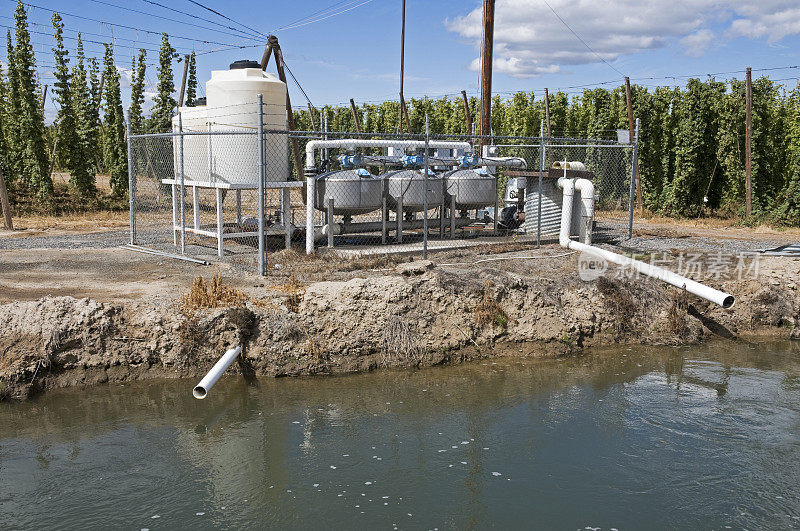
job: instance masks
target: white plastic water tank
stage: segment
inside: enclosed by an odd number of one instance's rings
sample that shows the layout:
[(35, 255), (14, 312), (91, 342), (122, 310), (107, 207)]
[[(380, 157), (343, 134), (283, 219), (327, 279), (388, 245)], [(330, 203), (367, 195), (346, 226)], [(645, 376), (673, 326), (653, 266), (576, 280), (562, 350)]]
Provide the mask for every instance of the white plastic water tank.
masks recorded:
[[(184, 170), (186, 180), (205, 182), (213, 182), (215, 179), (208, 155), (208, 143), (209, 139), (207, 135), (185, 135), (184, 140)], [(183, 132), (204, 132), (208, 130), (207, 110), (205, 106), (198, 106), (194, 107), (180, 107), (179, 111), (181, 115)], [(179, 139), (173, 138), (173, 144), (175, 175), (179, 176)], [(178, 119), (177, 115), (172, 118), (173, 133), (178, 131)]]
[[(258, 95), (263, 94), (263, 127), (265, 131), (274, 130), (287, 131), (286, 100), (286, 85), (275, 76), (262, 71), (257, 63), (250, 61), (235, 61), (228, 70), (215, 70), (206, 84), (207, 105), (203, 107), (181, 108), (184, 130), (197, 130), (202, 127), (207, 131), (242, 131), (255, 134), (258, 127)], [(256, 134), (241, 135), (205, 135), (198, 137), (184, 136), (184, 169), (187, 179), (213, 183), (220, 182), (257, 187), (259, 171), (258, 166), (258, 139)], [(271, 134), (265, 133), (265, 175), (267, 181), (286, 181), (288, 177), (288, 138), (286, 134)], [(177, 131), (177, 116), (173, 120), (173, 130)]]
[[(257, 64), (251, 61), (237, 61), (227, 70), (212, 71), (211, 79), (206, 83), (208, 118), (212, 129), (217, 131), (238, 130), (255, 131), (258, 126), (258, 94), (263, 94), (263, 126), (265, 130), (287, 131), (286, 100), (287, 86), (274, 75), (263, 72)], [(232, 183), (250, 184), (257, 185), (258, 169), (258, 141), (256, 136), (221, 136), (212, 137), (212, 160), (217, 178)], [(266, 181), (284, 181), (288, 179), (288, 138), (286, 134), (267, 134), (265, 140)]]

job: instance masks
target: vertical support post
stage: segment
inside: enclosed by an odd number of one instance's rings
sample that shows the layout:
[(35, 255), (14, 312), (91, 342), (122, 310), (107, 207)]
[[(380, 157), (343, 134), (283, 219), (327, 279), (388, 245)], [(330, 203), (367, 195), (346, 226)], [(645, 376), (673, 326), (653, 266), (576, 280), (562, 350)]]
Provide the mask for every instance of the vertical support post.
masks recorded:
[(551, 125), (549, 103), (549, 95), (548, 88), (544, 88), (544, 94), (545, 92), (544, 101), (546, 126), (547, 137), (551, 137)]
[(445, 183), (445, 179), (443, 177), (441, 180), (442, 196), (442, 200), (439, 208), (440, 212), (439, 221), (439, 236), (440, 240), (444, 240), (445, 230), (445, 211), (446, 205), (445, 205), (447, 190)]
[(752, 82), (751, 67), (747, 67), (746, 72), (746, 137), (745, 141), (746, 163), (746, 215), (749, 217), (752, 213)]
[[(401, 30), (401, 45), (400, 78), (400, 93), (399, 91), (401, 106), (401, 113), (404, 113), (404, 56), (405, 30), (406, 1), (402, 0)], [(401, 116), (400, 125), (400, 131), (402, 134), (402, 118)], [(407, 128), (406, 132), (410, 133), (410, 129)]]
[(178, 114), (179, 142), (179, 161), (180, 183), (180, 229), (181, 235), (180, 250), (181, 254), (185, 254), (185, 242), (186, 238), (185, 223), (185, 183), (184, 160), (184, 138), (182, 124), (182, 116), (180, 112)]
[(541, 248), (542, 213), (543, 174), (546, 163), (546, 145), (544, 135), (545, 123), (543, 119), (540, 124), (540, 146), (539, 169), (538, 187), (537, 210), (537, 248)]
[(385, 189), (382, 195), (382, 200), (381, 215), (382, 219), (381, 238), (381, 243), (385, 245), (387, 243), (388, 223), (388, 216), (387, 199)]
[(197, 186), (192, 186), (193, 200), (193, 226), (195, 230), (199, 229), (200, 225), (199, 208), (199, 190)]
[(187, 77), (190, 55), (186, 53), (183, 58), (184, 64), (178, 102), (178, 111), (183, 106)]
[(10, 203), (8, 195), (4, 175), (3, 177), (2, 169), (0, 169), (0, 204), (2, 207), (4, 218), (5, 227), (9, 230), (13, 230), (13, 224), (11, 216)]
[[(632, 107), (632, 101), (630, 83), (630, 79), (626, 75), (625, 80), (627, 111), (629, 126), (629, 139), (630, 143), (634, 143), (634, 137), (635, 133), (634, 128), (634, 121)], [(634, 168), (634, 173), (636, 180), (636, 201), (638, 205), (639, 212), (643, 213), (643, 205), (640, 178), (638, 172), (638, 168)]]
[(631, 239), (632, 237), (634, 204), (635, 196), (635, 173), (638, 160), (638, 148), (639, 130), (640, 122), (638, 117), (635, 122), (635, 131), (632, 156), (631, 180), (629, 190), (629, 212), (628, 235), (627, 239)]
[(292, 228), (291, 221), (291, 189), (284, 187), (282, 190), (282, 215), (285, 233), (285, 249), (291, 249)]
[(266, 275), (266, 256), (264, 226), (264, 210), (265, 160), (264, 145), (263, 122), (264, 115), (263, 104), (263, 94), (258, 94), (257, 100), (259, 120), (257, 128), (258, 140), (258, 160), (259, 164), (258, 177), (258, 256), (257, 264), (258, 274), (262, 276)]
[(223, 220), (223, 192), (221, 188), (215, 188), (216, 195), (217, 239), (217, 247), (218, 255), (220, 258), (224, 255)]
[(397, 224), (396, 231), (396, 243), (402, 243), (403, 219), (403, 197), (402, 192), (397, 201), (396, 224)]
[(429, 118), (426, 112), (425, 123), (425, 142), (424, 165), (423, 184), (424, 182), (423, 205), (423, 259), (427, 259), (428, 249), (428, 182), (429, 160), (429, 143), (430, 139), (429, 124)]
[(327, 245), (329, 249), (334, 247), (334, 197), (329, 197), (326, 202), (327, 204), (327, 214), (328, 219), (327, 228)]
[(236, 189), (235, 193), (236, 207), (236, 223), (241, 225), (242, 220), (241, 197), (241, 190)]
[(464, 109), (467, 128), (467, 133), (469, 136), (472, 132), (472, 120), (471, 113), (469, 107), (469, 102), (465, 90), (462, 90), (461, 92), (463, 100)]
[[(132, 131), (129, 113), (126, 113), (126, 130), (127, 152), (128, 174), (129, 213), (130, 235), (130, 244), (135, 244), (135, 199), (134, 195), (135, 185), (135, 174), (132, 161), (132, 149), (131, 131)], [(0, 196), (2, 196), (5, 187), (1, 175), (0, 178), (0, 185), (2, 185), (2, 189), (0, 189)], [(4, 213), (6, 210), (6, 204), (3, 205)]]
[(354, 121), (355, 128), (357, 133), (361, 134), (360, 128), (360, 124), (359, 122), (356, 107), (353, 98), (350, 99), (350, 104), (352, 116)]
[(456, 200), (455, 195), (451, 195), (450, 209), (450, 239), (455, 239), (455, 229), (456, 223), (455, 225), (456, 207)]
[(179, 191), (177, 185), (173, 183), (171, 186), (172, 197), (172, 201), (173, 237), (173, 245), (178, 246), (179, 217), (178, 196)]
[(482, 138), (480, 144), (482, 145), (487, 137), (491, 134), (491, 101), (492, 79), (493, 43), (495, 0), (484, 0), (483, 5), (483, 48), (481, 74), (481, 134)]

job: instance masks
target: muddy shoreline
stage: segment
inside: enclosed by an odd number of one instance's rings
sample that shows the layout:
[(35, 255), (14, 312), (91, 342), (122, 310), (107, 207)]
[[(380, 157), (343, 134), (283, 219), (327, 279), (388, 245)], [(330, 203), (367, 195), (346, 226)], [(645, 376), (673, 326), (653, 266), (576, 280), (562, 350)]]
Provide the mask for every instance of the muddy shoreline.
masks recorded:
[(585, 283), (574, 274), (519, 273), (495, 268), (458, 270), (413, 261), (383, 275), (304, 284), (298, 295), (265, 288), (240, 306), (183, 312), (176, 301), (160, 300), (101, 302), (92, 298), (48, 297), (0, 305), (0, 322), (5, 330), (0, 338), (0, 399), (25, 399), (48, 389), (145, 379), (201, 377), (228, 347), (241, 343), (244, 354), (231, 370), (252, 377), (271, 377), (355, 373), (387, 368), (417, 368), (494, 356), (553, 357), (577, 353), (587, 347), (614, 344), (691, 344), (717, 336), (734, 341), (755, 336), (773, 339), (800, 338), (800, 293), (794, 282), (777, 282), (773, 277), (718, 282), (715, 286), (737, 295), (736, 305), (727, 311), (650, 279), (603, 278)]

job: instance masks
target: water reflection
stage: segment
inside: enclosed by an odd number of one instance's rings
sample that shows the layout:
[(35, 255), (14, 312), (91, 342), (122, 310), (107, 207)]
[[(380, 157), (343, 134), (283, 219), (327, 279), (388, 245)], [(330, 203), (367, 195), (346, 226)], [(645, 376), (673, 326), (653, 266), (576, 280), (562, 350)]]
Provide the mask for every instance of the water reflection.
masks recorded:
[(202, 402), (191, 398), (191, 381), (147, 382), (50, 393), (28, 403), (0, 404), (0, 519), (18, 526), (78, 524), (82, 526), (337, 527), (432, 527), (541, 526), (644, 527), (657, 521), (660, 526), (738, 527), (800, 524), (800, 447), (798, 410), (800, 363), (797, 344), (750, 345), (727, 342), (698, 347), (600, 350), (579, 358), (556, 360), (502, 360), (413, 372), (385, 372), (351, 377), (263, 380), (251, 385), (237, 378), (226, 379)]

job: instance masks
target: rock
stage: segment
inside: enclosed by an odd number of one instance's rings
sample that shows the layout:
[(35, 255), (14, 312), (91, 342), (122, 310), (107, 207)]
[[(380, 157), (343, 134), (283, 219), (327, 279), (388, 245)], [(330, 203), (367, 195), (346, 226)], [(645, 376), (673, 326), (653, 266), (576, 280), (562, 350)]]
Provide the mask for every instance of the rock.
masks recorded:
[(428, 260), (419, 260), (417, 261), (400, 264), (395, 268), (397, 272), (405, 276), (420, 275), (424, 274), (428, 270), (433, 269), (434, 265), (432, 261)]

